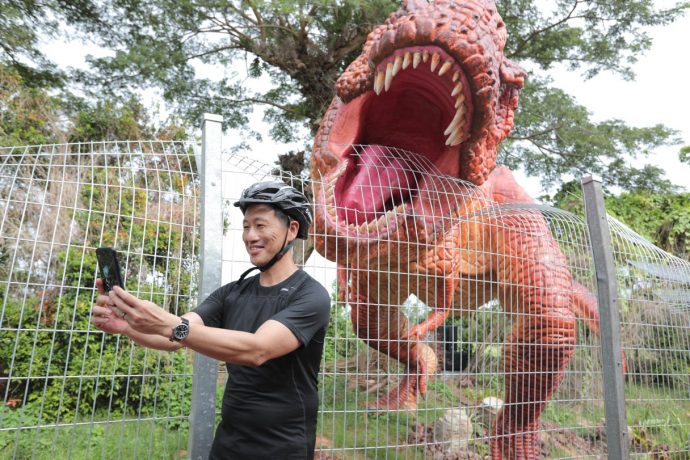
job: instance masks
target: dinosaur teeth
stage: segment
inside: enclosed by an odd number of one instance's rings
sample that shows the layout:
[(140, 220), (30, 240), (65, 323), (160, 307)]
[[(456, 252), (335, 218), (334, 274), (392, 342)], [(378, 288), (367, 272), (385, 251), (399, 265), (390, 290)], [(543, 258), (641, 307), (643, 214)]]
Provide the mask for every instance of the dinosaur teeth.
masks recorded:
[(457, 110), (456, 115), (444, 134), (449, 136), (448, 137), (445, 145), (455, 146), (459, 144), (462, 138), (463, 134), (464, 121), (465, 109), (463, 105)]
[(412, 56), (410, 52), (406, 52), (402, 63), (402, 69), (406, 69), (410, 65), (411, 61), (411, 56)]
[(389, 62), (386, 67), (385, 79), (384, 86), (385, 91), (388, 91), (393, 77), (393, 63)]
[(413, 58), (413, 67), (415, 70), (418, 66), (422, 58), (422, 56), (420, 52), (418, 51), (414, 53)]
[(448, 138), (446, 142), (446, 145), (453, 146), (459, 145), (462, 138), (462, 124), (456, 128), (451, 134)]
[(402, 58), (399, 54), (398, 56), (396, 56), (393, 67), (392, 74), (395, 77), (401, 68), (402, 64)]
[(439, 70), (438, 75), (441, 76), (447, 72), (451, 67), (453, 63), (450, 59), (443, 64)]
[[(467, 109), (465, 105), (464, 84), (461, 78), (461, 70), (454, 66), (455, 61), (450, 59), (441, 52), (434, 52), (424, 49), (419, 49), (415, 51), (409, 51), (391, 56), (385, 63), (385, 71), (382, 66), (376, 71), (373, 84), (373, 89), (377, 96), (383, 91), (389, 91), (393, 80), (400, 71), (409, 68), (411, 64), (413, 69), (417, 69), (420, 62), (429, 63), (431, 72), (436, 73), (440, 77), (444, 75), (453, 75), (446, 78), (446, 85), (450, 79), (454, 84), (450, 94), (454, 101), (456, 112), (452, 120), (445, 130), (446, 145), (454, 146), (459, 144), (464, 137), (465, 114)], [(391, 217), (387, 214), (380, 219), (385, 220)], [(372, 224), (365, 226), (369, 231)]]
[(383, 88), (384, 84), (385, 74), (382, 72), (377, 71), (376, 76), (374, 82), (374, 90), (378, 96), (380, 94)]
[(448, 135), (455, 130), (461, 120), (463, 115), (464, 115), (465, 110), (463, 105), (462, 107), (457, 110), (455, 115), (454, 117), (444, 132), (444, 135)]
[(431, 59), (430, 69), (433, 73), (440, 61), (440, 55), (437, 53), (433, 53)]

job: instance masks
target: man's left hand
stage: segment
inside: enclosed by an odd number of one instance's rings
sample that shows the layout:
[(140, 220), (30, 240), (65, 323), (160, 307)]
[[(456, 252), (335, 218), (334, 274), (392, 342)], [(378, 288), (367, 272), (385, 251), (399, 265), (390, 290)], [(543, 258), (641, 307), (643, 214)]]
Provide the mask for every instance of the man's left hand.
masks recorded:
[(153, 334), (170, 337), (172, 330), (180, 321), (178, 317), (166, 311), (152, 302), (140, 299), (131, 294), (117, 285), (110, 291), (109, 295), (114, 307), (122, 313), (122, 317), (128, 322), (131, 328), (141, 333), (148, 334)]

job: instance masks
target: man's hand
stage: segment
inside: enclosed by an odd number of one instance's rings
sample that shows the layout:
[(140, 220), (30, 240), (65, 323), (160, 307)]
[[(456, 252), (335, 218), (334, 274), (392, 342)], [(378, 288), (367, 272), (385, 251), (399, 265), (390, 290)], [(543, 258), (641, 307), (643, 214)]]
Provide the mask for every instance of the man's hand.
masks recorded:
[(96, 327), (107, 333), (118, 334), (126, 334), (129, 327), (128, 323), (113, 309), (113, 304), (109, 296), (106, 295), (102, 279), (97, 279), (96, 284), (99, 294), (96, 300), (96, 304), (92, 308), (92, 321)]
[(173, 328), (180, 323), (180, 318), (166, 311), (152, 302), (139, 299), (126, 291), (120, 287), (116, 286), (109, 292), (109, 299), (112, 304), (113, 309), (121, 312), (122, 317), (131, 328), (140, 333), (145, 334), (155, 334), (169, 338)]

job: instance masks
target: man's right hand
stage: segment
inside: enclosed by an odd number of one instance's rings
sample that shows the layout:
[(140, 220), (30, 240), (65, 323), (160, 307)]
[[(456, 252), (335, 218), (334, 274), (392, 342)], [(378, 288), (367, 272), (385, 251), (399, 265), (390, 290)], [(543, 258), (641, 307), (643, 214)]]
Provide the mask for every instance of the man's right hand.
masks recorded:
[(96, 300), (96, 304), (92, 308), (92, 321), (96, 327), (107, 333), (125, 334), (129, 330), (129, 325), (125, 319), (121, 317), (121, 312), (115, 308), (110, 298), (105, 292), (103, 280), (99, 278), (95, 281), (99, 294)]

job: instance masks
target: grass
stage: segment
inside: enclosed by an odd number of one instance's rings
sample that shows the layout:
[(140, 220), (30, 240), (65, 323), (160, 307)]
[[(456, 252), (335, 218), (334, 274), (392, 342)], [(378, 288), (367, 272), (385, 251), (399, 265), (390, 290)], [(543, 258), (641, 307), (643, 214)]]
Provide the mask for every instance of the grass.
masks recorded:
[[(443, 415), (443, 408), (451, 404), (457, 404), (457, 400), (449, 386), (437, 380), (430, 382), (425, 400), (421, 401), (417, 411), (377, 411), (367, 408), (363, 402), (375, 399), (373, 394), (365, 394), (358, 390), (340, 391), (348, 385), (344, 376), (326, 377), (322, 381), (324, 400), (318, 422), (317, 433), (327, 438), (329, 447), (334, 449), (334, 454), (340, 458), (362, 459), (399, 458), (424, 459), (424, 446), (414, 445), (408, 441), (411, 429), (418, 424), (431, 425)], [(329, 399), (330, 394), (335, 396)]]
[[(325, 376), (321, 382), (322, 405), (316, 433), (322, 437), (322, 448), (341, 459), (421, 459), (430, 457), (421, 443), (424, 438), (414, 437), (413, 429), (420, 426), (432, 427), (449, 407), (461, 407), (461, 401), (478, 401), (489, 394), (476, 388), (457, 389), (452, 383), (439, 378), (430, 380), (426, 397), (419, 400), (418, 411), (377, 411), (369, 409), (361, 402), (376, 399), (376, 392), (366, 393), (360, 389), (348, 387), (349, 382), (344, 375)], [(112, 421), (105, 423), (91, 423), (91, 419), (80, 420), (76, 423), (59, 427), (48, 426), (37, 429), (8, 430), (19, 410), (9, 411), (3, 409), (0, 437), (0, 458), (78, 459), (142, 458), (151, 459), (179, 459), (185, 456), (188, 427), (185, 421)], [(638, 383), (626, 383), (628, 424), (633, 442), (630, 453), (639, 458), (654, 458), (653, 451), (664, 450), (672, 460), (690, 459), (690, 402), (687, 395), (676, 389), (646, 386)], [(559, 401), (548, 405), (541, 417), (543, 423), (559, 427), (588, 443), (602, 428), (605, 411), (602, 401), (586, 404)], [(578, 453), (560, 445), (548, 446), (550, 458), (568, 458)], [(485, 454), (489, 448), (480, 436), (469, 449)], [(112, 418), (112, 413), (96, 413), (94, 420)], [(25, 426), (34, 424), (26, 417), (21, 424)], [(592, 452), (602, 449), (594, 444)]]
[[(140, 458), (153, 459), (175, 459), (184, 458), (184, 451), (187, 445), (187, 433), (188, 429), (186, 421), (174, 420), (165, 421), (133, 420), (128, 421), (122, 420), (91, 424), (89, 420), (82, 420), (74, 424), (27, 429), (0, 431), (0, 458), (27, 459), (48, 459), (53, 460), (84, 459)], [(95, 420), (107, 418), (107, 413), (96, 414)], [(7, 420), (3, 420), (3, 428), (7, 428)]]
[[(399, 411), (377, 412), (366, 408), (360, 401), (376, 398), (357, 390), (342, 391), (348, 386), (343, 376), (336, 376), (323, 381), (325, 397), (316, 433), (326, 438), (323, 446), (327, 452), (344, 459), (412, 458), (430, 458), (429, 454), (409, 439), (413, 427), (420, 425), (433, 426), (442, 416), (445, 408), (461, 406), (458, 391), (462, 392), (463, 400), (478, 401), (490, 394), (478, 388), (456, 389), (438, 378), (429, 383), (427, 398), (420, 400), (418, 411)], [(628, 424), (633, 442), (630, 452), (639, 458), (653, 458), (652, 452), (662, 450), (668, 451), (668, 458), (673, 460), (690, 459), (690, 399), (674, 389), (644, 386), (637, 383), (626, 383)], [(585, 403), (558, 401), (547, 406), (540, 419), (544, 424), (579, 438), (578, 446), (564, 446), (557, 444), (546, 446), (550, 458), (569, 458), (582, 455), (603, 455), (601, 435), (604, 431), (605, 409), (603, 401), (589, 401)], [(488, 444), (481, 439), (481, 433), (475, 433), (478, 437), (470, 449), (479, 453), (488, 453)], [(582, 446), (588, 446), (590, 451), (581, 451)]]

